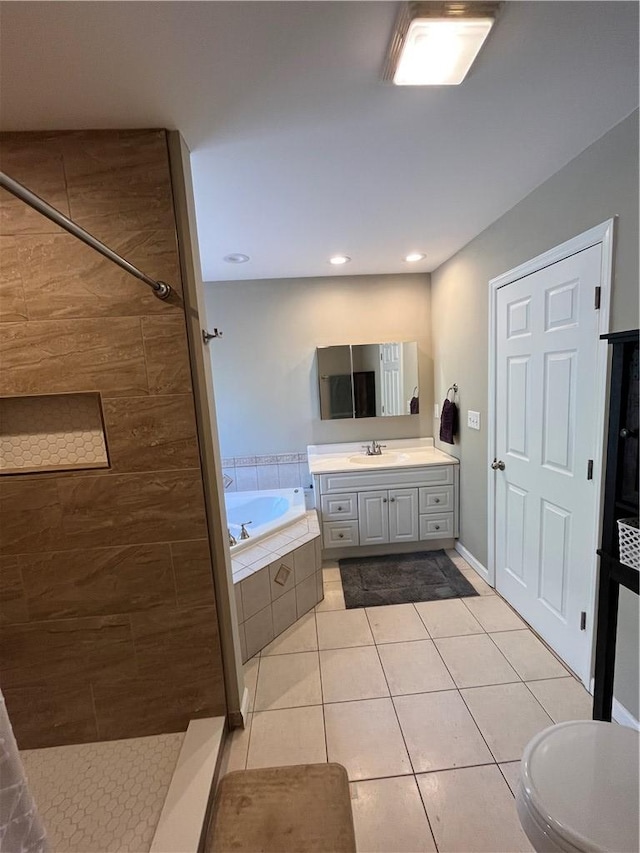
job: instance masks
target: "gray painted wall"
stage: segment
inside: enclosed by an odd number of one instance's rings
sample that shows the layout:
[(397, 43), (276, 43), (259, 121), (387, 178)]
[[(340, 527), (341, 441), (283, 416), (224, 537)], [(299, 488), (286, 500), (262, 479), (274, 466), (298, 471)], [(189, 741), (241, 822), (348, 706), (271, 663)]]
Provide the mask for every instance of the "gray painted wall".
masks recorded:
[[(222, 457), (304, 451), (308, 444), (432, 435), (433, 406), (429, 276), (425, 274), (391, 275), (224, 282), (209, 283), (205, 286), (208, 323), (223, 330), (224, 336), (210, 344), (218, 418)], [(316, 346), (377, 343), (391, 341), (418, 341), (421, 413), (416, 416), (331, 421), (320, 419), (318, 383), (315, 352)]]
[[(439, 400), (453, 381), (460, 385), (461, 429), (459, 445), (442, 447), (461, 459), (461, 542), (482, 564), (487, 562), (487, 501), (486, 424), (488, 393), (488, 281), (494, 277), (616, 215), (615, 280), (612, 293), (611, 332), (638, 327), (638, 115), (636, 111), (530, 194), (432, 274), (432, 317), (435, 397)], [(621, 599), (615, 696), (638, 719), (638, 599), (623, 589)], [(478, 432), (466, 428), (466, 410), (480, 410), (482, 429)]]

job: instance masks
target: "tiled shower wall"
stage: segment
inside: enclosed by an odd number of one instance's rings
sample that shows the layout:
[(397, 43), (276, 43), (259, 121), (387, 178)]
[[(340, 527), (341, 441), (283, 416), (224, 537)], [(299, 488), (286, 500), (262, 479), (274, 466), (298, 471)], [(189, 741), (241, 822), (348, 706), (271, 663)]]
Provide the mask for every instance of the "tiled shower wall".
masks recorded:
[[(191, 718), (225, 713), (225, 699), (184, 314), (181, 302), (169, 304), (156, 299), (148, 288), (9, 195), (0, 190), (0, 397), (94, 391), (101, 395), (111, 466), (108, 470), (0, 476), (0, 680), (20, 748), (28, 748), (183, 731)], [(165, 131), (103, 131), (36, 134), (5, 134), (0, 137), (1, 167), (153, 277), (170, 282), (180, 293), (180, 276)]]

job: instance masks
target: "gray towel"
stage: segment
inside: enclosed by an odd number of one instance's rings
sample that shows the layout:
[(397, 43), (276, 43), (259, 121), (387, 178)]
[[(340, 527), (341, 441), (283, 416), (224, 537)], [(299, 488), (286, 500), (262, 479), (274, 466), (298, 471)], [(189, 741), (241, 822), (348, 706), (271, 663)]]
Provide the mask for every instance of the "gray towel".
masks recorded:
[(450, 444), (454, 444), (454, 437), (458, 431), (458, 410), (456, 404), (447, 398), (443, 404), (440, 420), (440, 431), (439, 436), (441, 441)]

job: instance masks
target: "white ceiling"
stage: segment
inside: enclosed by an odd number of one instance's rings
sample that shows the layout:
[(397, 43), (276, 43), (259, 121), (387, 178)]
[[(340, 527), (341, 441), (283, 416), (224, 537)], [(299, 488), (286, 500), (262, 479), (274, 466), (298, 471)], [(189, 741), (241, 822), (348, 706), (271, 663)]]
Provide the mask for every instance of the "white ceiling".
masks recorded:
[[(430, 271), (435, 268), (557, 170), (630, 113), (638, 104), (638, 3), (630, 2), (508, 2), (468, 79), (459, 87), (399, 88), (381, 81), (381, 69), (398, 4), (381, 2), (190, 2), (2, 2), (1, 125), (5, 130), (165, 126), (181, 130), (191, 149), (204, 280)], [(251, 255), (250, 263), (234, 267), (221, 259), (234, 251)], [(330, 267), (328, 257), (339, 252), (353, 257), (348, 267)], [(426, 251), (427, 260), (408, 266), (401, 258), (410, 251)]]

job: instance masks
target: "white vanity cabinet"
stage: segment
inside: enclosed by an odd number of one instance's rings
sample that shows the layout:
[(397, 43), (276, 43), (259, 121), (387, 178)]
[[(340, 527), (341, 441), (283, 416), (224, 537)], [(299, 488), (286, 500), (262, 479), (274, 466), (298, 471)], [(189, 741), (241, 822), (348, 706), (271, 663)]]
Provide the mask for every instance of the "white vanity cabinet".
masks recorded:
[(344, 471), (322, 474), (315, 477), (321, 515), (323, 543), (324, 549), (340, 549), (361, 546), (392, 545), (398, 543), (417, 543), (458, 537), (458, 499), (459, 465), (452, 460), (452, 464), (436, 464), (412, 467), (382, 468), (378, 470)]

